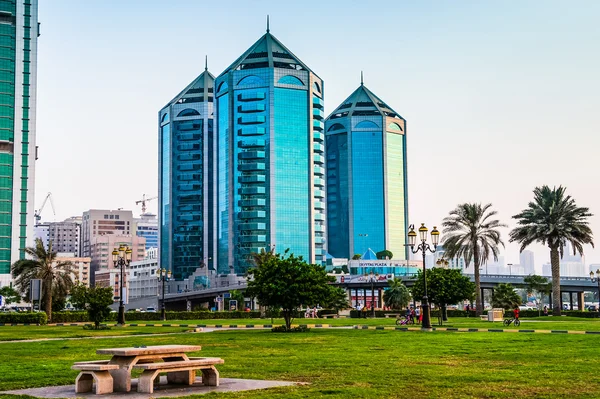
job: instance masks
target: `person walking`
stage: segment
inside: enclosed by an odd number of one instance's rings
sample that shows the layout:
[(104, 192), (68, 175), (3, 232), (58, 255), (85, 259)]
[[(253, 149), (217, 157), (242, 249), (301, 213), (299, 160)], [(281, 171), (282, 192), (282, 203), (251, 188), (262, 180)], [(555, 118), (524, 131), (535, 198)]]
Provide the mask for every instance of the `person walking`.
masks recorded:
[(416, 307), (415, 312), (415, 313), (417, 324), (420, 324), (421, 320), (421, 314), (420, 307)]
[(543, 311), (544, 316), (548, 316), (548, 310), (547, 306), (544, 306)]

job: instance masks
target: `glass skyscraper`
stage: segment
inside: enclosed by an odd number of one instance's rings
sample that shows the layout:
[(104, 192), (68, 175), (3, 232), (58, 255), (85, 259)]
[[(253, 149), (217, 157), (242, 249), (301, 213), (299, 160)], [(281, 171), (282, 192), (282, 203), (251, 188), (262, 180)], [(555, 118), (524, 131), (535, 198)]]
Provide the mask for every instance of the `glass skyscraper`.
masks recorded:
[(159, 233), (160, 268), (172, 269), (173, 277), (179, 280), (187, 277), (203, 264), (213, 269), (214, 254), (214, 223), (213, 212), (215, 192), (213, 183), (215, 155), (213, 129), (214, 76), (206, 70), (163, 108), (159, 113)]
[(216, 91), (215, 120), (217, 135), (216, 146), (218, 150), (216, 222), (218, 271), (227, 273), (232, 269), (237, 273), (244, 273), (250, 265), (249, 258), (251, 253), (276, 246), (276, 252), (282, 252), (288, 248), (296, 255), (302, 255), (306, 261), (320, 263), (325, 262), (325, 192), (323, 82), (316, 74), (267, 30), (266, 33), (220, 75), (215, 82)]
[(408, 202), (407, 194), (406, 153), (406, 121), (383, 101), (364, 86), (363, 82), (325, 121), (327, 152), (327, 194), (328, 250), (333, 257), (350, 258), (356, 253), (363, 254), (370, 248), (374, 251), (390, 250), (396, 259), (407, 259), (406, 243)]
[(7, 284), (10, 279), (10, 264), (25, 256), (24, 248), (32, 245), (34, 233), (34, 176), (36, 155), (35, 124), (36, 85), (37, 71), (37, 40), (39, 32), (37, 0), (1, 0), (0, 5), (0, 286)]

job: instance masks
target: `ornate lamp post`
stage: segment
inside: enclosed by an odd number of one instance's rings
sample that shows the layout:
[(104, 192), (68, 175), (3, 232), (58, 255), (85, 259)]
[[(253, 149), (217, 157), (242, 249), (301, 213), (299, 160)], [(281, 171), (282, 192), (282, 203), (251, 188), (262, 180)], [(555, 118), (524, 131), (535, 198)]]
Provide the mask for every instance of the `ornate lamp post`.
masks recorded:
[(129, 266), (131, 262), (132, 256), (132, 251), (129, 247), (124, 245), (120, 245), (119, 249), (115, 248), (112, 253), (113, 261), (115, 268), (120, 267), (120, 282), (119, 289), (120, 287), (119, 303), (118, 324), (123, 325), (125, 324), (125, 314), (123, 298), (125, 294), (124, 279), (124, 268)]
[(163, 268), (161, 269), (157, 269), (157, 273), (158, 281), (163, 283), (162, 284), (162, 290), (161, 313), (161, 317), (164, 322), (166, 319), (165, 296), (165, 282), (170, 280), (171, 276), (171, 270), (167, 271), (167, 270)]
[(379, 275), (376, 273), (374, 274), (372, 270), (371, 271), (367, 276), (368, 281), (371, 283), (371, 317), (375, 319), (375, 306), (374, 287), (374, 283)]
[(433, 246), (433, 250), (426, 242), (428, 230), (423, 223), (419, 229), (419, 234), (421, 242), (417, 247), (415, 251), (414, 247), (416, 243), (417, 235), (412, 225), (408, 235), (409, 245), (413, 254), (415, 254), (420, 251), (422, 252), (423, 262), (423, 281), (424, 295), (422, 300), (423, 316), (422, 329), (431, 329), (430, 308), (428, 300), (426, 274), (425, 256), (427, 251), (434, 253), (439, 241), (439, 232), (435, 225), (431, 233), (431, 237)]
[[(590, 277), (592, 281), (593, 282), (597, 282), (598, 284), (598, 294), (599, 306), (600, 304), (600, 269), (598, 269), (595, 274), (595, 279), (594, 276), (594, 272), (590, 271)], [(600, 306), (599, 309), (600, 311)]]

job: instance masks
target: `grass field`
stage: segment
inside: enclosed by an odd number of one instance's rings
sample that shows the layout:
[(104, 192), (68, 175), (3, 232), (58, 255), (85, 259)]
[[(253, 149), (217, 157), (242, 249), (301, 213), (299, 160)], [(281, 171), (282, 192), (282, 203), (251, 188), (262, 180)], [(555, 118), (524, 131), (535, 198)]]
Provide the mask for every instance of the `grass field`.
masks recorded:
[[(36, 339), (43, 338), (77, 338), (98, 336), (137, 335), (157, 333), (187, 332), (190, 328), (182, 327), (159, 327), (164, 324), (209, 325), (258, 325), (271, 324), (271, 319), (226, 319), (224, 320), (194, 320), (159, 322), (155, 321), (150, 322), (138, 322), (142, 324), (153, 324), (158, 327), (113, 327), (109, 330), (97, 331), (85, 330), (80, 326), (0, 326), (0, 341)], [(600, 331), (600, 319), (586, 319), (571, 317), (540, 317), (542, 318), (523, 319), (519, 329), (551, 330)], [(395, 320), (382, 318), (376, 319), (343, 319), (296, 319), (294, 324), (329, 324), (333, 326), (348, 326), (359, 325), (382, 326), (395, 326)], [(505, 328), (500, 321), (492, 323), (474, 318), (450, 318), (448, 322), (443, 323), (443, 327), (495, 329)], [(275, 319), (272, 324), (279, 325), (284, 324), (283, 319)], [(433, 325), (437, 327), (437, 318), (432, 320)], [(509, 329), (515, 329), (512, 324)]]
[[(208, 397), (239, 398), (303, 398), (307, 397), (360, 398), (600, 398), (600, 364), (596, 359), (600, 337), (595, 335), (462, 333), (450, 332), (409, 332), (341, 329), (314, 329), (307, 333), (278, 334), (262, 330), (234, 330), (206, 333), (159, 336), (140, 335), (109, 338), (31, 342), (7, 342), (0, 344), (0, 390), (40, 386), (72, 384), (77, 373), (69, 368), (74, 361), (106, 358), (95, 354), (95, 349), (103, 347), (168, 344), (197, 344), (203, 346), (201, 356), (217, 356), (225, 359), (225, 364), (219, 367), (222, 377), (269, 379), (306, 382), (310, 385), (271, 389), (267, 391), (213, 394)], [(29, 333), (32, 339), (52, 333), (54, 337), (90, 332), (77, 327), (0, 327), (0, 333), (17, 335), (21, 339), (27, 328), (41, 329)], [(101, 332), (103, 334), (151, 332), (181, 331), (186, 328), (160, 327), (128, 327)], [(561, 330), (582, 324), (598, 329), (600, 325), (596, 320), (561, 320), (546, 323)], [(462, 319), (451, 319), (447, 325), (466, 327), (472, 323), (490, 328), (491, 323)], [(393, 320), (367, 320), (365, 324), (391, 325)], [(330, 324), (343, 325), (348, 320), (332, 320)], [(524, 321), (521, 328), (532, 328)], [(234, 320), (236, 324), (246, 324), (241, 320)], [(215, 324), (213, 320), (200, 323)], [(6, 395), (3, 399), (17, 397)]]

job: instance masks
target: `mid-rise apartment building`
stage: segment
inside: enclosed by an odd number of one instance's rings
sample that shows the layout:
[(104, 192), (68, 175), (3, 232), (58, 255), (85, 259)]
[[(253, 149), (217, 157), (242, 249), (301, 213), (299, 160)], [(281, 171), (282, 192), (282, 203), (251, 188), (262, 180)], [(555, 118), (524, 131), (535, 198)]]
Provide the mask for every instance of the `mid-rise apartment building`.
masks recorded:
[(126, 236), (134, 234), (135, 229), (132, 211), (128, 210), (90, 210), (83, 213), (81, 232), (81, 255), (87, 257), (92, 256), (91, 251), (91, 246), (94, 238), (105, 235), (119, 235)]

